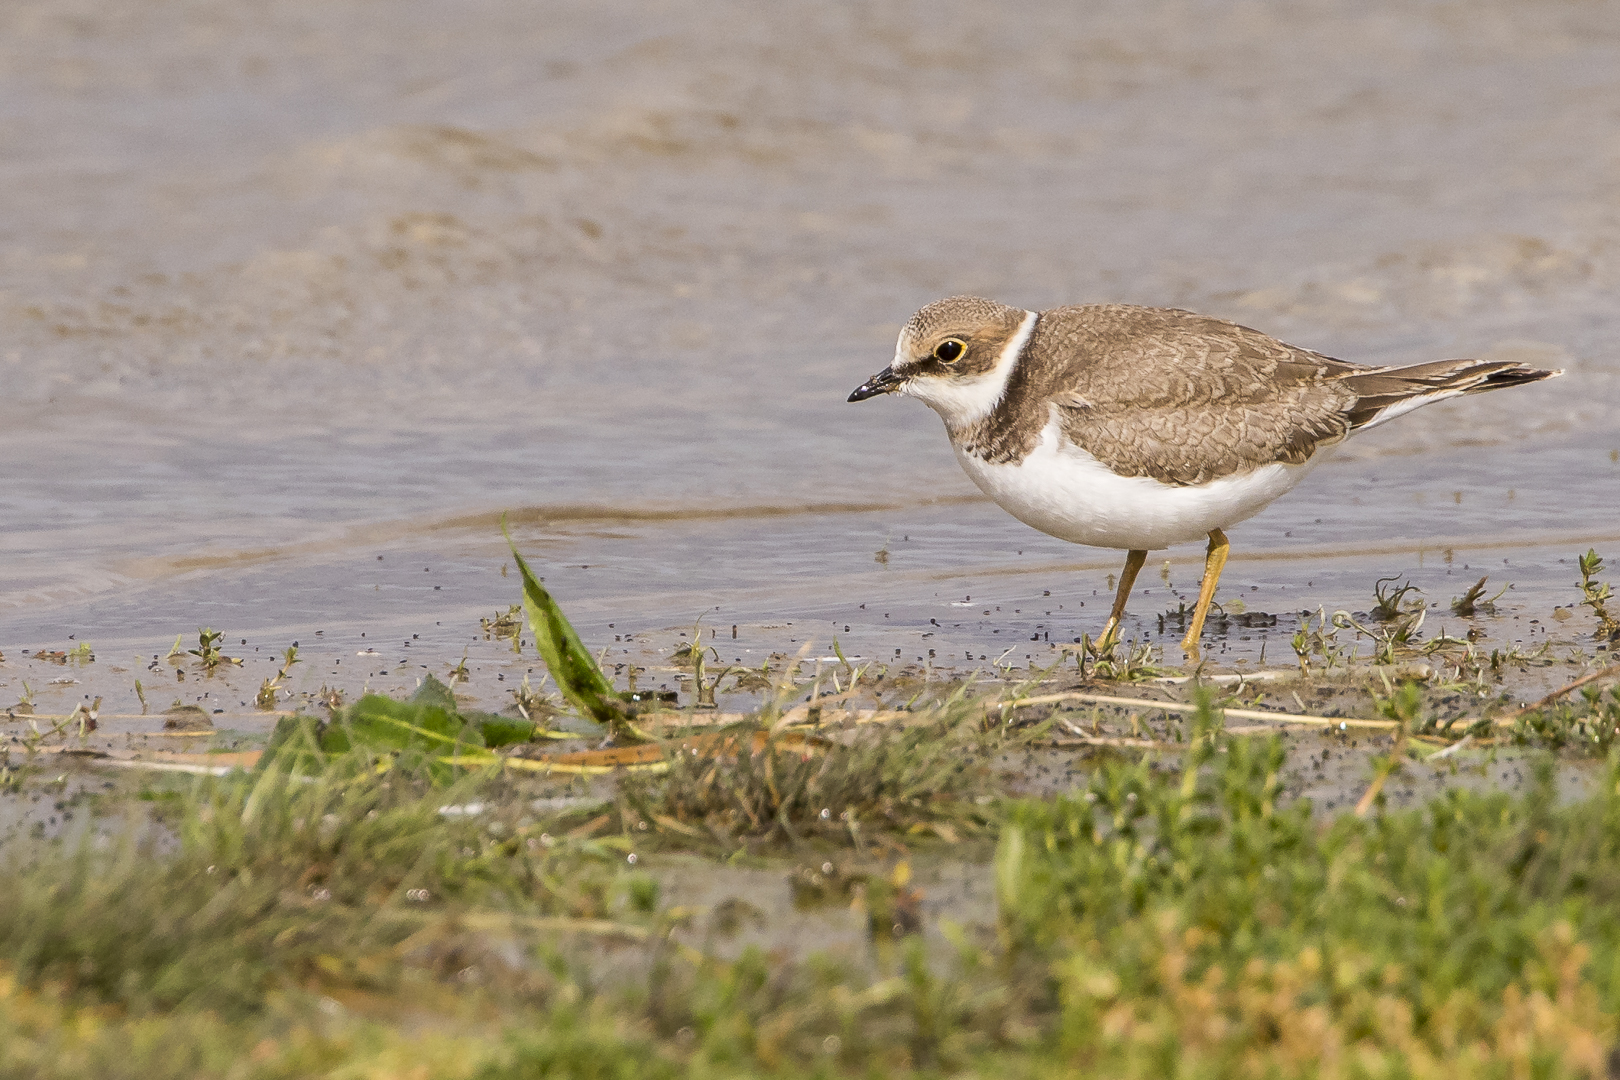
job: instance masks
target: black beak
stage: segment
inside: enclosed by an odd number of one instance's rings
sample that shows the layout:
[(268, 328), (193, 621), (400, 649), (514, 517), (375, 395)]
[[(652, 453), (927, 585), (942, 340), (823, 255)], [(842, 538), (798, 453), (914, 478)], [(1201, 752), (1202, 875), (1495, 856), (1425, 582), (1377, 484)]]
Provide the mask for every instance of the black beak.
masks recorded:
[(891, 365), (873, 376), (854, 390), (847, 400), (851, 402), (857, 402), (879, 395), (893, 392), (906, 381), (906, 377), (895, 373)]

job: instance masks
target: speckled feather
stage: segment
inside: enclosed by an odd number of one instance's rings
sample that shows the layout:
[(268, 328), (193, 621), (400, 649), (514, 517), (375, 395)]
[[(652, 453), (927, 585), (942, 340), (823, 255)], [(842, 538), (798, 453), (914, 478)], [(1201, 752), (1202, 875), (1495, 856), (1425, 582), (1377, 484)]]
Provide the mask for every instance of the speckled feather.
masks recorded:
[(1014, 460), (1027, 453), (1050, 416), (1046, 402), (1056, 403), (1064, 435), (1122, 476), (1146, 476), (1177, 485), (1197, 484), (1274, 461), (1301, 463), (1321, 444), (1347, 435), (1355, 393), (1338, 379), (1357, 370), (1341, 361), (1292, 347), (1259, 332), (1224, 321), (1177, 310), (1099, 305), (1061, 308), (1043, 314), (1009, 382), (1002, 404), (971, 441), (986, 460)]

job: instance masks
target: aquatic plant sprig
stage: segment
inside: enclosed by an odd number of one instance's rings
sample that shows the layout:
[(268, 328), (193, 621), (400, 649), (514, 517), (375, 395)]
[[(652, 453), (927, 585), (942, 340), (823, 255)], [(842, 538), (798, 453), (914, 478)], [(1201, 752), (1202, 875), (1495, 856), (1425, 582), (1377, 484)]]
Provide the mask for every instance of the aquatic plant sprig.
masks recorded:
[(672, 659), (678, 664), (690, 664), (693, 670), (694, 701), (695, 707), (702, 709), (716, 708), (716, 695), (721, 681), (739, 669), (733, 665), (728, 665), (710, 681), (707, 677), (707, 658), (711, 653), (718, 662), (721, 656), (716, 648), (702, 644), (701, 615), (693, 626), (691, 639), (687, 644), (676, 649)]
[(1324, 667), (1330, 670), (1343, 660), (1343, 648), (1337, 644), (1338, 625), (1333, 623), (1333, 629), (1329, 631), (1330, 617), (1323, 607), (1319, 606), (1316, 616), (1318, 621), (1317, 629), (1311, 630), (1311, 616), (1306, 614), (1289, 642), (1298, 659), (1302, 674), (1309, 675), (1312, 656), (1320, 656)]
[(22, 692), (17, 703), (8, 709), (8, 716), (15, 718), (17, 716), (31, 716), (35, 711), (36, 703), (32, 689), (26, 679), (21, 681)]
[[(1381, 666), (1397, 663), (1397, 650), (1412, 649), (1419, 635), (1427, 613), (1426, 605), (1420, 603), (1389, 619), (1390, 625), (1381, 629), (1372, 629), (1361, 624), (1349, 611), (1341, 609), (1334, 612), (1332, 618), (1333, 625), (1338, 628), (1355, 630), (1358, 638), (1364, 636), (1371, 640), (1373, 647), (1373, 662)], [(1351, 661), (1356, 658), (1352, 650)]]
[(1527, 710), (1513, 720), (1512, 740), (1522, 745), (1532, 745), (1560, 751), (1575, 750), (1591, 756), (1605, 756), (1620, 740), (1620, 685), (1604, 689), (1597, 686), (1581, 687), (1578, 702), (1562, 701)]
[(1397, 587), (1385, 588), (1398, 579), (1399, 575), (1377, 579), (1374, 586), (1375, 604), (1371, 616), (1380, 621), (1391, 621), (1411, 613), (1426, 605), (1421, 599), (1407, 604), (1405, 597), (1410, 593), (1418, 593), (1421, 597), (1421, 590), (1408, 581)]
[(1066, 650), (1076, 652), (1080, 676), (1101, 681), (1118, 682), (1133, 682), (1160, 676), (1167, 670), (1156, 663), (1160, 655), (1148, 641), (1122, 642), (1117, 626), (1109, 628), (1100, 638), (1093, 640), (1089, 634), (1082, 633), (1078, 648), (1064, 646)]
[(282, 665), (274, 676), (263, 681), (255, 699), (256, 705), (263, 709), (274, 709), (277, 703), (277, 696), (284, 680), (288, 677), (292, 667), (301, 662), (297, 657), (298, 647), (295, 643), (284, 651)]
[(243, 659), (230, 657), (223, 652), (220, 644), (223, 638), (223, 632), (204, 627), (198, 630), (198, 648), (187, 650), (187, 655), (195, 656), (210, 675), (221, 665), (239, 665), (243, 663)]
[(1608, 610), (1608, 603), (1612, 598), (1612, 587), (1607, 583), (1600, 583), (1597, 579), (1603, 569), (1603, 559), (1592, 548), (1585, 555), (1579, 556), (1578, 563), (1581, 579), (1579, 586), (1583, 596), (1581, 604), (1590, 608), (1599, 621), (1599, 628), (1596, 636), (1601, 640), (1613, 641), (1620, 640), (1620, 618)]
[(1495, 612), (1495, 601), (1507, 592), (1511, 585), (1506, 585), (1490, 598), (1482, 600), (1488, 575), (1482, 577), (1461, 596), (1453, 599), (1449, 607), (1455, 615), (1466, 618), (1473, 617), (1479, 610), (1489, 614)]
[(480, 617), (480, 629), (486, 639), (511, 639), (513, 653), (521, 653), (521, 622), (522, 604), (512, 604), (504, 614), (499, 612), (492, 617)]

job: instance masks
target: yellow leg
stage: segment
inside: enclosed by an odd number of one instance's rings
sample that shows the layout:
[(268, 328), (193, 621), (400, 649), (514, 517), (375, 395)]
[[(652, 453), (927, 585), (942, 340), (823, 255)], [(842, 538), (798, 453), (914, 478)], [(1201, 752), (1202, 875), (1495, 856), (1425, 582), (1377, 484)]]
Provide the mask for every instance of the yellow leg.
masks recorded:
[(1229, 542), (1220, 529), (1210, 531), (1204, 574), (1191, 625), (1181, 645), (1184, 652), (1196, 653), (1202, 628), (1215, 594), (1219, 578), (1229, 553)]
[(1147, 550), (1130, 550), (1120, 578), (1118, 589), (1111, 614), (1099, 641), (1106, 640), (1115, 629), (1125, 612), (1128, 598), (1138, 574), (1145, 562)]

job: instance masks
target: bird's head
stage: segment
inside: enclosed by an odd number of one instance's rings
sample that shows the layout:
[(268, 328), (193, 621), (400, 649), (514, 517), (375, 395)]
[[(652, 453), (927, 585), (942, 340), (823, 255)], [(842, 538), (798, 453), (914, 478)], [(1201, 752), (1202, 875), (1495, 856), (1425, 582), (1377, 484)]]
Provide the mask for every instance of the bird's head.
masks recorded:
[(894, 362), (854, 390), (847, 400), (853, 402), (896, 391), (921, 399), (949, 422), (970, 422), (988, 412), (1001, 397), (1011, 366), (1034, 324), (1036, 314), (976, 297), (958, 296), (931, 303), (912, 316), (899, 335)]

